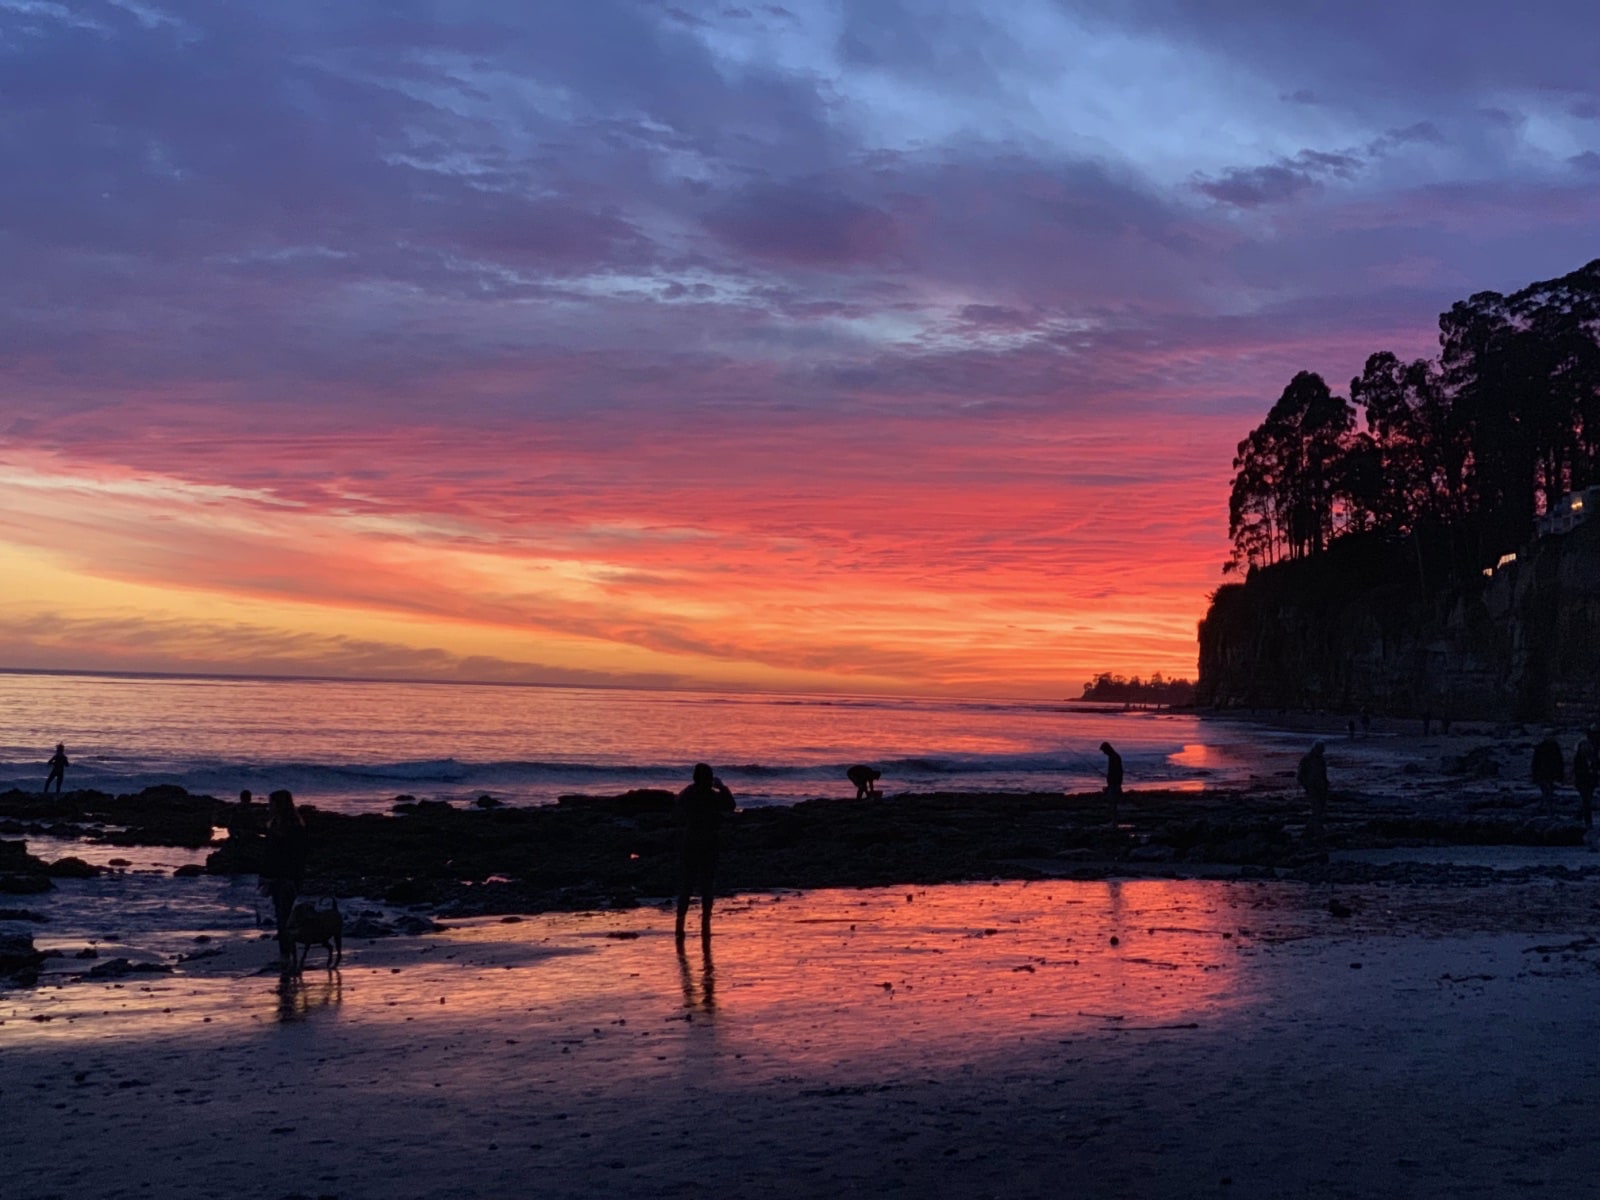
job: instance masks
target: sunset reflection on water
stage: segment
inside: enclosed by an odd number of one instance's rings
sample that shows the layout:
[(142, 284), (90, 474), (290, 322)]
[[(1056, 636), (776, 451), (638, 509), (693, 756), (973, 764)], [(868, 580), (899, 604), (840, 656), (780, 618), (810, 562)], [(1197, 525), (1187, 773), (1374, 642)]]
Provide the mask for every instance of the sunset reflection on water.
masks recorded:
[(770, 1071), (834, 1065), (899, 1047), (928, 1062), (958, 1059), (993, 1047), (1085, 1033), (1186, 1026), (1223, 1016), (1249, 993), (1244, 962), (1255, 950), (1227, 887), (1195, 881), (1115, 880), (982, 884), (745, 896), (720, 904), (709, 949), (693, 936), (680, 954), (670, 935), (670, 916), (657, 909), (467, 921), (439, 937), (347, 943), (343, 970), (327, 973), (312, 962), (301, 981), (284, 984), (259, 970), (272, 944), (240, 939), (226, 959), (181, 965), (175, 975), (73, 983), (5, 995), (0, 1044), (40, 1040), (184, 1036), (261, 1037), (284, 1025), (429, 1039), (466, 1028), (517, 1047), (530, 1042), (558, 1055), (582, 1047), (633, 1060), (647, 1073), (679, 1069), (711, 1055)]

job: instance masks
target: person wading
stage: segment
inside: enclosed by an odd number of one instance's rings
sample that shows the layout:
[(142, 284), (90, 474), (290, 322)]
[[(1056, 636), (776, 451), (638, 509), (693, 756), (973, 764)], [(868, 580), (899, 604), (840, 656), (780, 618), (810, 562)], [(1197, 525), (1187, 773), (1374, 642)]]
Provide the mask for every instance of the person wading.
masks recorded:
[(58, 796), (62, 790), (65, 769), (70, 764), (62, 743), (58, 743), (52, 756), (48, 761), (49, 772), (43, 789), (48, 793), (53, 781)]
[(693, 782), (678, 794), (676, 805), (681, 831), (681, 855), (675, 931), (676, 940), (681, 944), (685, 937), (685, 921), (692, 894), (698, 892), (701, 898), (701, 937), (709, 941), (718, 848), (718, 831), (724, 814), (734, 812), (735, 802), (731, 791), (716, 777), (708, 764), (699, 763), (693, 769)]

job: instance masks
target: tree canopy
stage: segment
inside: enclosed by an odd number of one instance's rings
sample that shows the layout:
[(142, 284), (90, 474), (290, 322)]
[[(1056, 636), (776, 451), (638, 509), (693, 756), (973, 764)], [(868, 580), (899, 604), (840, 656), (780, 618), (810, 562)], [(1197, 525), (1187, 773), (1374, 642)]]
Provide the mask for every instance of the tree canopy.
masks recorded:
[(1337, 537), (1369, 531), (1444, 542), (1456, 567), (1473, 571), (1529, 540), (1535, 519), (1566, 493), (1600, 482), (1600, 263), (1598, 259), (1565, 276), (1532, 284), (1509, 296), (1482, 291), (1440, 315), (1440, 356), (1406, 363), (1387, 351), (1372, 354), (1343, 397), (1334, 393), (1319, 374), (1299, 372), (1262, 420), (1238, 446), (1228, 512), (1233, 556), (1226, 569), (1246, 569), (1319, 554)]

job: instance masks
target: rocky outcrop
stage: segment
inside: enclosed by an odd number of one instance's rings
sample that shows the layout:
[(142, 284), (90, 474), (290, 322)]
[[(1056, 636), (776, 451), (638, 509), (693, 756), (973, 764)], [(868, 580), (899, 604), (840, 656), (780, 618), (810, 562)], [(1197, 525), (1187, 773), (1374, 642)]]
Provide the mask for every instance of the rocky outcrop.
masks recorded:
[(1541, 539), (1489, 578), (1438, 588), (1412, 542), (1344, 538), (1323, 555), (1254, 571), (1246, 582), (1219, 588), (1201, 625), (1199, 703), (1212, 706), (1353, 711), (1363, 708), (1400, 715), (1464, 718), (1588, 720), (1600, 713), (1600, 520), (1567, 534)]

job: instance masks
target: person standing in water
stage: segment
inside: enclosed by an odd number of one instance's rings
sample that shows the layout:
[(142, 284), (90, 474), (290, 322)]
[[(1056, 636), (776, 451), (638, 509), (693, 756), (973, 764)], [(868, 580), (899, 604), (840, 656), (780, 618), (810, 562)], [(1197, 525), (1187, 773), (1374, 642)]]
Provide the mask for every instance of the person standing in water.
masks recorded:
[(64, 781), (64, 772), (69, 763), (69, 759), (65, 752), (63, 743), (58, 743), (55, 748), (54, 754), (48, 761), (49, 770), (43, 790), (48, 793), (52, 782), (54, 782), (57, 795), (61, 792)]
[(281, 965), (285, 971), (292, 970), (295, 959), (294, 945), (288, 931), (289, 919), (304, 876), (308, 846), (307, 829), (289, 790), (276, 790), (269, 795), (269, 816), (259, 889), (272, 897)]
[(1124, 775), (1122, 758), (1109, 742), (1102, 742), (1099, 749), (1107, 757), (1106, 772), (1106, 785), (1105, 792), (1110, 806), (1110, 821), (1114, 826), (1117, 822)]
[(718, 854), (718, 831), (723, 815), (735, 811), (735, 802), (731, 791), (716, 777), (708, 764), (700, 763), (693, 768), (693, 782), (678, 794), (676, 808), (681, 829), (681, 848), (679, 887), (677, 900), (675, 934), (678, 944), (684, 942), (686, 917), (692, 893), (698, 892), (701, 898), (701, 937), (707, 942), (710, 937), (715, 874)]

